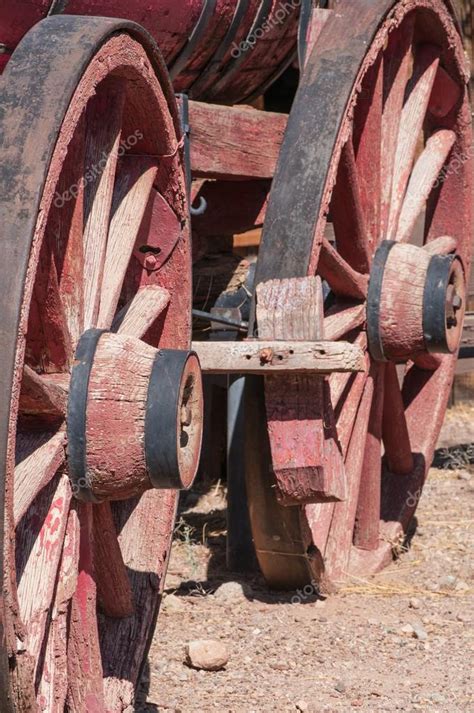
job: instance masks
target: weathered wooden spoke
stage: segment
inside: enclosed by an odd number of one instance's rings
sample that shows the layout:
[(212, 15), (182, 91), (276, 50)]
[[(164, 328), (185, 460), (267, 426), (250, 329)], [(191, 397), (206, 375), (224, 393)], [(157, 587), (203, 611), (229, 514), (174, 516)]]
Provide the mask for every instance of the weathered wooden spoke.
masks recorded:
[(337, 249), (340, 255), (359, 272), (364, 273), (368, 272), (370, 264), (370, 255), (367, 231), (356, 162), (352, 140), (349, 139), (343, 149), (332, 201), (332, 210), (334, 229), (336, 237)]
[(412, 472), (414, 464), (404, 406), (396, 367), (392, 362), (385, 366), (385, 398), (383, 414), (383, 440), (388, 467), (392, 472), (400, 474), (408, 474)]
[(102, 283), (101, 296), (98, 323), (98, 327), (106, 327), (110, 325), (115, 314), (126, 272), (150, 196), (152, 187), (157, 171), (156, 160), (146, 157), (128, 157), (123, 159), (115, 187)]
[(410, 239), (417, 220), (424, 208), (428, 196), (432, 190), (456, 140), (456, 132), (449, 130), (440, 130), (429, 138), (423, 151), (416, 163), (410, 178), (401, 211), (396, 234), (396, 239), (401, 242), (405, 242)]
[(140, 288), (136, 294), (127, 305), (124, 306), (116, 316), (112, 325), (112, 331), (116, 331), (119, 334), (124, 334), (138, 338), (142, 338), (148, 330), (156, 321), (168, 306), (170, 301), (170, 295), (168, 291), (158, 285), (151, 284)]
[[(190, 486), (196, 472), (200, 445), (202, 397), (199, 364), (190, 350), (191, 299), (190, 246), (184, 171), (179, 150), (180, 130), (172, 92), (155, 48), (135, 28), (131, 35), (121, 21), (57, 17), (41, 23), (21, 43), (3, 79), (0, 151), (9, 153), (12, 169), (0, 177), (0, 210), (5, 261), (0, 268), (1, 303), (11, 305), (0, 339), (6, 377), (1, 381), (1, 518), (2, 586), (9, 607), (2, 612), (7, 652), (14, 652), (3, 669), (4, 653), (0, 646), (0, 680), (6, 674), (11, 690), (0, 690), (0, 709), (13, 699), (17, 711), (46, 710), (56, 713), (131, 709), (142, 662), (155, 622), (171, 541), (178, 489)], [(165, 447), (160, 427), (168, 437)]]
[(382, 163), (381, 214), (381, 235), (386, 236), (392, 198), (393, 179), (401, 117), (412, 57), (412, 45), (415, 16), (413, 15), (403, 23), (398, 32), (394, 32), (390, 35), (384, 61), (384, 98), (382, 124)]
[[(101, 285), (103, 280), (111, 208), (114, 190), (122, 123), (123, 107), (125, 99), (123, 86), (113, 78), (104, 89), (91, 99), (87, 108), (86, 125), (85, 173), (92, 172), (93, 178), (85, 182), (84, 219), (85, 226), (84, 235), (84, 326), (87, 330), (96, 324), (99, 310)], [(104, 114), (109, 118), (104, 122)]]
[[(257, 269), (257, 283), (318, 273), (330, 289), (323, 321), (325, 339), (351, 341), (366, 350), (367, 373), (330, 375), (331, 406), (324, 411), (329, 434), (335, 410), (338, 445), (345, 458), (346, 497), (337, 502), (319, 497), (301, 502), (299, 512), (275, 502), (274, 452), (265, 445), (256, 461), (248, 464), (247, 486), (251, 501), (250, 514), (259, 563), (269, 583), (292, 588), (304, 581), (317, 581), (324, 590), (352, 574), (364, 575), (382, 568), (392, 557), (391, 541), (405, 530), (416, 507), (408, 493), (419, 493), (427, 473), (448, 398), (465, 298), (465, 263), (471, 251), (468, 237), (472, 223), (470, 189), (472, 182), (470, 161), (460, 160), (451, 169), (450, 158), (469, 154), (469, 113), (460, 39), (444, 3), (434, 0), (430, 7), (433, 25), (427, 26), (423, 4), (384, 1), (370, 6), (357, 0), (340, 6), (328, 20), (305, 69), (288, 125), (269, 201)], [(291, 445), (291, 459), (302, 468), (327, 463), (326, 446), (314, 443), (312, 452), (292, 440), (296, 427), (291, 416), (280, 440)], [(354, 71), (351, 76), (340, 70), (341, 37), (353, 37), (356, 27), (358, 39), (347, 48)], [(278, 393), (275, 386), (272, 401), (283, 404), (289, 392)], [(256, 408), (250, 407), (251, 428), (255, 430)], [(328, 218), (334, 230), (335, 242), (329, 241)], [(253, 444), (263, 434), (254, 432), (249, 437)]]
[(440, 50), (438, 46), (430, 44), (424, 44), (418, 46), (414, 56), (414, 68), (412, 77), (407, 88), (408, 93), (401, 113), (400, 122), (393, 174), (392, 193), (387, 235), (390, 239), (396, 237), (399, 218), (418, 145), (439, 64)]
[(349, 263), (343, 258), (332, 244), (325, 237), (322, 242), (320, 261), (318, 269), (319, 274), (328, 282), (335, 294), (357, 299), (362, 299), (366, 296), (368, 279), (366, 275), (361, 274), (351, 267)]

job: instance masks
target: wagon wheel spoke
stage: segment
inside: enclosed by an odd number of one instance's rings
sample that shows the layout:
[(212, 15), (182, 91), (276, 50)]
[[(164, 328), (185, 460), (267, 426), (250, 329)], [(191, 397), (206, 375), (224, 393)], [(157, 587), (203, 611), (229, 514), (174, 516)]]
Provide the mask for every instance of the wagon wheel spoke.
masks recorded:
[(456, 140), (456, 135), (454, 131), (446, 130), (440, 130), (434, 134), (427, 140), (425, 148), (414, 166), (409, 182), (401, 210), (396, 237), (397, 241), (404, 242), (409, 240), (418, 218), (424, 208), (426, 201), (434, 186), (441, 170), (445, 163)]
[(384, 58), (384, 102), (382, 124), (382, 175), (381, 198), (381, 236), (385, 236), (387, 232), (389, 214), (392, 197), (393, 176), (400, 124), (400, 120), (409, 74), (412, 55), (412, 46), (414, 23), (415, 18), (407, 19), (400, 29), (393, 32), (389, 39)]
[(121, 293), (123, 283), (132, 252), (150, 196), (157, 170), (156, 160), (145, 156), (141, 157), (130, 156), (123, 158), (119, 165), (114, 193), (101, 292), (98, 328), (105, 328), (111, 325)]
[(374, 383), (374, 393), (372, 401), (367, 438), (365, 444), (365, 450), (362, 474), (359, 491), (354, 532), (354, 544), (358, 547), (365, 550), (376, 550), (379, 544), (379, 534), (381, 495), (382, 424), (383, 416), (384, 394), (384, 378), (385, 364), (374, 364), (372, 368)]
[[(353, 534), (360, 483), (364, 464), (364, 445), (367, 441), (370, 416), (374, 390), (373, 380), (371, 376), (365, 379), (363, 391), (359, 403), (349, 444), (345, 453), (348, 490), (346, 500), (335, 504), (334, 510), (325, 550), (325, 557), (326, 571), (331, 580), (336, 582), (347, 576), (348, 566), (352, 544)], [(354, 384), (354, 389), (359, 389), (359, 385)]]
[(350, 138), (343, 148), (338, 170), (338, 174), (332, 200), (332, 215), (338, 253), (356, 270), (362, 273), (367, 273), (370, 265), (370, 254), (365, 216), (362, 204), (359, 181), (352, 140)]
[(122, 116), (124, 101), (124, 90), (120, 83), (113, 80), (89, 102), (87, 109), (86, 128), (84, 218), (85, 225), (84, 234), (84, 329), (95, 326), (98, 316), (100, 295), (107, 245), (107, 240), (117, 165), (122, 123)]
[(58, 479), (53, 480), (41, 490), (23, 518), (16, 532), (17, 554), (17, 570), (18, 592), (21, 616), (27, 632), (26, 649), (37, 667), (50, 609), (53, 601), (72, 493), (68, 477), (64, 474)]
[(353, 132), (353, 139), (355, 148), (357, 171), (359, 178), (359, 188), (363, 212), (365, 220), (368, 242), (365, 253), (369, 257), (374, 252), (380, 239), (380, 206), (382, 130), (383, 88), (384, 62), (383, 54), (379, 56), (373, 65), (368, 71), (362, 85), (361, 94), (358, 101), (359, 109), (354, 119)]
[(65, 433), (61, 431), (56, 433), (52, 432), (21, 432), (17, 435), (13, 509), (15, 526), (19, 524), (40, 492), (49, 484), (65, 461), (65, 446), (66, 442)]
[(366, 320), (366, 311), (365, 304), (344, 302), (336, 305), (327, 311), (324, 320), (324, 339), (336, 341), (340, 339), (354, 330), (360, 328)]
[(93, 507), (93, 555), (95, 578), (97, 589), (97, 596), (100, 607), (107, 616), (117, 618), (129, 616), (133, 613), (133, 600), (130, 582), (123, 559), (112, 514), (110, 503), (106, 502)]
[(368, 277), (354, 270), (341, 256), (328, 240), (324, 237), (321, 248), (320, 261), (318, 267), (318, 272), (322, 278), (326, 280), (335, 294), (356, 299), (364, 299), (367, 293)]
[(142, 338), (167, 307), (170, 301), (170, 295), (168, 290), (157, 285), (149, 285), (140, 289), (128, 304), (119, 312), (114, 320), (112, 327), (112, 331), (122, 334)]
[(385, 395), (383, 417), (383, 440), (387, 462), (390, 471), (397, 474), (408, 474), (412, 472), (414, 464), (405, 412), (397, 371), (396, 365), (390, 362), (385, 367)]
[[(344, 408), (343, 403), (341, 407), (341, 402), (346, 395), (347, 397), (347, 390), (350, 388), (354, 378), (352, 373), (332, 373), (329, 377), (329, 382), (331, 397), (331, 401), (333, 408), (339, 412)], [(365, 351), (367, 350), (367, 338), (365, 332), (359, 332), (355, 338), (348, 337), (349, 341), (354, 341), (354, 344), (360, 347)]]
[(68, 681), (67, 704), (70, 710), (105, 710), (103, 695), (103, 677), (97, 618), (97, 594), (93, 571), (93, 555), (91, 546), (92, 530), (92, 505), (80, 504), (78, 508), (80, 527), (79, 569), (76, 589), (72, 597), (67, 654), (67, 667)]
[(351, 375), (351, 378), (346, 386), (342, 406), (339, 410), (337, 422), (338, 437), (344, 457), (347, 458), (348, 449), (360, 403), (365, 389), (368, 376), (368, 369), (366, 371), (355, 375)]
[(36, 372), (27, 365), (25, 365), (23, 371), (23, 377), (21, 385), (20, 402), (19, 407), (21, 415), (38, 416), (51, 420), (63, 420), (65, 416), (67, 407), (67, 392), (61, 385), (51, 378), (46, 375), (41, 375)]
[(49, 222), (47, 239), (52, 247), (58, 273), (60, 298), (62, 306), (64, 320), (69, 331), (73, 352), (83, 331), (84, 319), (84, 294), (83, 290), (84, 256), (83, 234), (84, 230), (84, 193), (85, 179), (84, 175), (85, 155), (85, 117), (82, 115), (68, 148), (68, 159), (62, 171), (54, 198)]
[(393, 175), (392, 196), (388, 226), (387, 237), (394, 239), (397, 233), (398, 222), (406, 190), (429, 103), (430, 98), (439, 64), (440, 48), (434, 45), (426, 44), (416, 48), (414, 59), (414, 68), (413, 75), (408, 85), (405, 101), (401, 115)]
[(26, 339), (26, 350), (29, 364), (42, 371), (51, 372), (67, 372), (74, 356), (72, 337), (67, 326), (63, 304), (61, 298), (58, 268), (50, 241), (46, 240), (42, 244), (38, 265), (37, 278), (34, 285)]
[(80, 526), (76, 509), (71, 509), (68, 518), (54, 601), (51, 612), (49, 633), (44, 650), (42, 665), (41, 677), (38, 688), (38, 699), (42, 701), (44, 708), (52, 713), (62, 713), (65, 707), (68, 686), (67, 663), (68, 617), (72, 598), (76, 590), (79, 566)]

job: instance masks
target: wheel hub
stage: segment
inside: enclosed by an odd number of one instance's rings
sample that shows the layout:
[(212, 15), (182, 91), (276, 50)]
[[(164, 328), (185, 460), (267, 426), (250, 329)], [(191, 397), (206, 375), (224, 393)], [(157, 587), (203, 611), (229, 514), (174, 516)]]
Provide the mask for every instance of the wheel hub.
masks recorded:
[(94, 502), (125, 499), (139, 495), (149, 488), (166, 489), (186, 489), (192, 486), (197, 470), (201, 446), (203, 401), (201, 374), (198, 358), (194, 352), (175, 350), (157, 350), (137, 339), (113, 334), (105, 330), (91, 329), (84, 333), (78, 344), (69, 393), (67, 422), (69, 471), (74, 493), (80, 499)]
[(370, 353), (377, 361), (406, 361), (427, 353), (436, 354), (451, 354), (457, 351), (461, 337), (466, 298), (466, 287), (463, 267), (459, 257), (452, 255), (433, 255), (423, 248), (391, 241), (384, 241), (375, 254), (370, 277), (367, 305), (367, 327)]

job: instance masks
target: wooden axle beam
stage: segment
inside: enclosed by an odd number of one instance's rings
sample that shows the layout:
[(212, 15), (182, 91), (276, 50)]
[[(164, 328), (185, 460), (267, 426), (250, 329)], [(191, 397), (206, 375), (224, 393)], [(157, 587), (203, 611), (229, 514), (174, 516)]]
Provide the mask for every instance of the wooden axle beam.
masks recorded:
[(193, 350), (198, 354), (203, 372), (214, 374), (236, 373), (243, 374), (287, 374), (291, 373), (308, 374), (329, 374), (335, 372), (356, 372), (365, 370), (365, 359), (363, 351), (359, 346), (344, 342), (304, 341), (266, 341), (250, 340), (243, 342), (193, 342)]

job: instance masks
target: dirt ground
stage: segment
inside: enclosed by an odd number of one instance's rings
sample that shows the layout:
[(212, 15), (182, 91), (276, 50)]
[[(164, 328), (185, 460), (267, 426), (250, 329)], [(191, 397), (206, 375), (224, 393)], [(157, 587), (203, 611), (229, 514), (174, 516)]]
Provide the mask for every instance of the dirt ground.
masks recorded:
[[(405, 711), (474, 712), (474, 409), (457, 408), (448, 414), (435, 460), (417, 514), (417, 527), (408, 550), (384, 572), (367, 580), (353, 580), (339, 593), (323, 601), (312, 593), (275, 594), (269, 591), (259, 575), (240, 577), (225, 570), (225, 492), (218, 486), (180, 513), (166, 586), (166, 593), (143, 681), (139, 712), (170, 711), (186, 713), (220, 711), (247, 713), (296, 711), (314, 713), (326, 711)], [(197, 639), (214, 639), (227, 643), (231, 657), (225, 670), (217, 672), (196, 671), (184, 664), (185, 643)], [(241, 583), (226, 594), (219, 586), (230, 581)]]

